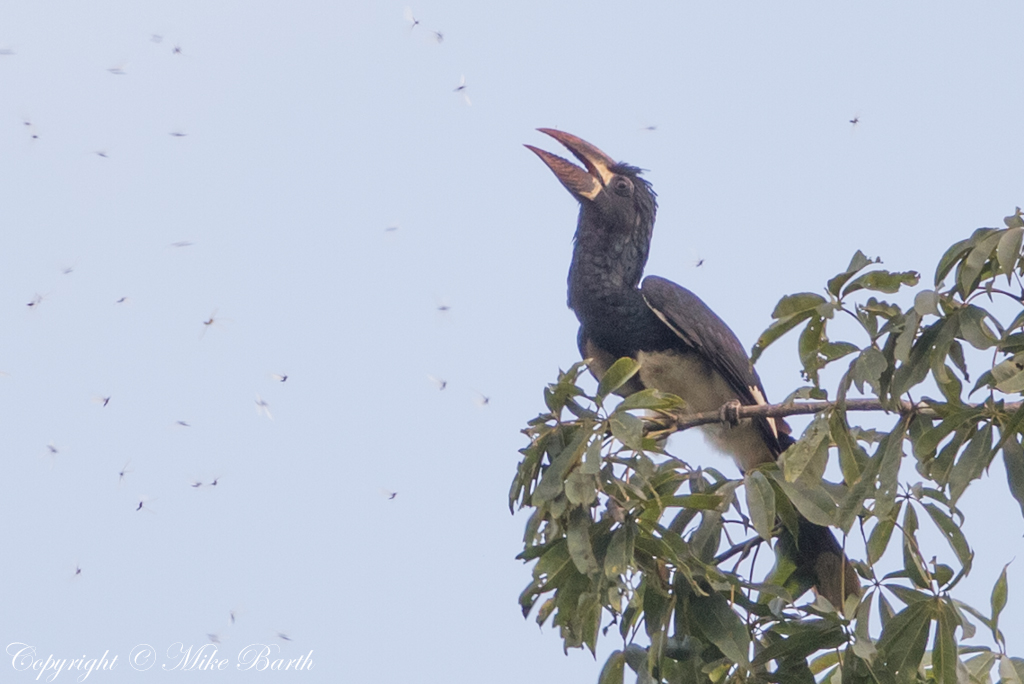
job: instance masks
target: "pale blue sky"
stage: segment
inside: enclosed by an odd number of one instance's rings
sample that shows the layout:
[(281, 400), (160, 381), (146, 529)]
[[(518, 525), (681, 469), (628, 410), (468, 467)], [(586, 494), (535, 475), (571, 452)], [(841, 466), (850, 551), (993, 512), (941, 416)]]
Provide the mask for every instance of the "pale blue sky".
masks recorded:
[[(541, 410), (541, 387), (577, 359), (574, 316), (565, 306), (565, 282), (576, 215), (574, 201), (522, 143), (558, 150), (536, 127), (561, 127), (650, 172), (661, 206), (649, 270), (693, 289), (721, 314), (749, 348), (782, 294), (820, 288), (859, 248), (895, 269), (931, 271), (944, 248), (980, 225), (997, 225), (1023, 201), (1021, 4), (891, 3), (416, 3), (417, 28), (404, 20), (405, 2), (8, 2), (1, 5), (0, 76), (0, 347), (1, 483), (0, 637), (61, 658), (121, 654), (120, 668), (89, 681), (158, 681), (171, 675), (131, 672), (123, 661), (136, 643), (201, 645), (216, 633), (227, 658), (253, 642), (278, 643), (287, 658), (313, 650), (314, 669), (294, 681), (594, 682), (613, 639), (597, 655), (562, 652), (557, 632), (523, 620), (516, 601), (530, 570), (515, 560), (525, 519), (508, 515), (507, 493), (526, 421)], [(963, 501), (978, 558), (962, 597), (983, 609), (1000, 568), (1022, 552), (1024, 525), (998, 468)], [(799, 382), (794, 344), (784, 342), (758, 365), (770, 395), (780, 399)], [(1005, 630), (1011, 649), (1024, 650), (1021, 569), (1013, 565)], [(732, 472), (696, 435), (675, 440), (677, 451)], [(208, 679), (250, 682), (254, 673), (219, 673)], [(273, 420), (256, 413), (256, 396), (268, 402)], [(454, 91), (464, 76), (471, 107)], [(427, 375), (448, 381), (440, 392)]]

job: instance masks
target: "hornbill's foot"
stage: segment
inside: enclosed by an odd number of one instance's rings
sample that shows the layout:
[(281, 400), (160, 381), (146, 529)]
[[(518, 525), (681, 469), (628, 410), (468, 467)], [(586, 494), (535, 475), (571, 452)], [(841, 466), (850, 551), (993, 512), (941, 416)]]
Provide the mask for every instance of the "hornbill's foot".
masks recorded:
[(734, 399), (723, 405), (720, 410), (720, 417), (722, 421), (732, 426), (736, 426), (740, 421), (739, 412), (741, 405), (739, 401)]

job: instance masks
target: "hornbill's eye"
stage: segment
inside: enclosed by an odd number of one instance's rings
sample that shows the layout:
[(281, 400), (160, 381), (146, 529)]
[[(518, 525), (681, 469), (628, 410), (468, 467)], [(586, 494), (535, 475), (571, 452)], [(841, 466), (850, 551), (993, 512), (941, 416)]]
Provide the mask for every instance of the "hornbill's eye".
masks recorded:
[(612, 182), (612, 186), (617, 195), (628, 196), (632, 194), (633, 188), (632, 182), (627, 178), (618, 175)]

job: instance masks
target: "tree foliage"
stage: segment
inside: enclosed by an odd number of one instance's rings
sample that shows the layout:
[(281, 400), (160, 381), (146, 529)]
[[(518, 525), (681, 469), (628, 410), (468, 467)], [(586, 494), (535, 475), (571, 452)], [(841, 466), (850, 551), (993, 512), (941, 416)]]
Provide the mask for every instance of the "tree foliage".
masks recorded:
[[(973, 551), (962, 530), (966, 512), (956, 507), (965, 491), (1000, 455), (1010, 491), (1024, 511), (1024, 409), (1018, 401), (1024, 389), (1024, 221), (1019, 208), (1002, 229), (984, 228), (950, 247), (938, 262), (932, 285), (907, 295), (921, 280), (916, 272), (889, 272), (860, 252), (819, 292), (783, 296), (752, 352), (754, 359), (784, 335), (799, 330), (797, 348), (806, 386), (796, 390), (778, 411), (795, 411), (804, 400), (825, 400), (797, 442), (777, 461), (732, 479), (715, 468), (697, 468), (665, 449), (665, 439), (678, 427), (682, 400), (649, 388), (617, 402), (611, 396), (639, 370), (634, 360), (619, 359), (590, 395), (578, 383), (586, 364), (574, 364), (543, 391), (546, 409), (523, 430), (531, 442), (524, 448), (510, 492), (510, 507), (531, 509), (520, 559), (533, 563), (533, 579), (519, 597), (524, 615), (557, 627), (566, 648), (585, 647), (595, 653), (600, 637), (622, 640), (603, 667), (599, 684), (620, 684), (632, 670), (637, 682), (938, 682), (942, 684), (1024, 681), (1024, 660), (1008, 657), (998, 619), (1007, 602), (1006, 568), (995, 579), (989, 607), (972, 607), (954, 598), (954, 589), (972, 569)], [(806, 593), (777, 539), (782, 528), (796, 532), (798, 514), (862, 541), (865, 558), (852, 560), (866, 590), (840, 607)], [(873, 398), (888, 430), (851, 425), (855, 396)], [(923, 525), (932, 526), (948, 549), (923, 549), (918, 534)], [(842, 483), (823, 480), (828, 464), (837, 464)], [(824, 387), (823, 376), (839, 376), (833, 387)], [(852, 340), (832, 340), (829, 331), (836, 330)], [(773, 555), (775, 564), (766, 572), (764, 558)], [(916, 483), (900, 480), (916, 470)], [(881, 298), (895, 294), (903, 304)]]

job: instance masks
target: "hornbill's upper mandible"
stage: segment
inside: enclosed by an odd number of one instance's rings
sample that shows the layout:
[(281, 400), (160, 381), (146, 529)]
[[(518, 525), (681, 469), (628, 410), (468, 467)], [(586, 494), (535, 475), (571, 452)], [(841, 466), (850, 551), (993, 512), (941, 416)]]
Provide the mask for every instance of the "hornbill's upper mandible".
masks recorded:
[[(693, 293), (668, 280), (650, 275), (642, 280), (657, 210), (656, 195), (638, 168), (614, 161), (596, 147), (569, 133), (543, 128), (539, 130), (560, 142), (582, 163), (585, 169), (547, 151), (525, 145), (542, 159), (581, 205), (568, 280), (568, 304), (580, 321), (578, 343), (582, 356), (591, 360), (589, 368), (598, 378), (620, 357), (632, 357), (642, 364), (638, 375), (619, 392), (625, 395), (649, 387), (681, 396), (687, 412), (714, 411), (735, 400), (745, 405), (767, 404), (762, 385), (744, 349), (732, 330)], [(836, 608), (843, 605), (842, 597), (860, 593), (859, 580), (830, 530), (801, 518), (794, 560), (806, 586), (813, 584)], [(710, 443), (732, 456), (743, 471), (774, 460), (793, 442), (784, 421), (771, 418), (745, 419), (735, 426), (715, 425), (704, 427)]]

